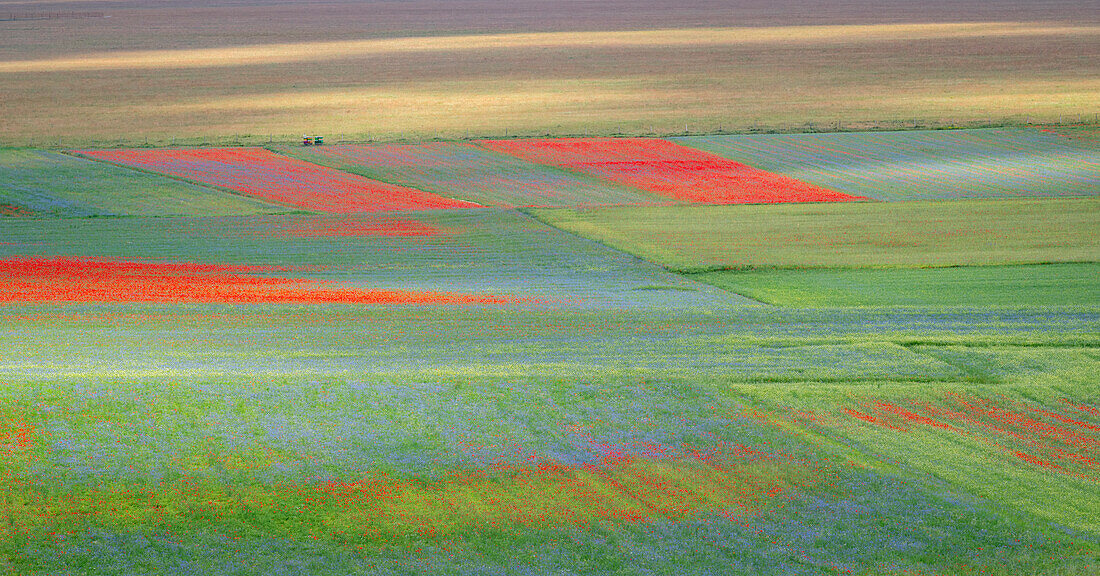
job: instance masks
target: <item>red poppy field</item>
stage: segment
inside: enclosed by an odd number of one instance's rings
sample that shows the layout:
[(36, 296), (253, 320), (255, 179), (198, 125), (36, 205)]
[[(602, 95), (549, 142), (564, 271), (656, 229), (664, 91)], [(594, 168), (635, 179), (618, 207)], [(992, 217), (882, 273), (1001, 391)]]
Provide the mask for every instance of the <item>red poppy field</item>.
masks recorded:
[(1057, 410), (1030, 405), (1010, 398), (991, 399), (956, 395), (948, 396), (939, 402), (913, 401), (898, 403), (878, 401), (854, 408), (845, 408), (844, 413), (857, 420), (900, 433), (920, 433), (924, 426), (967, 436), (986, 443), (1026, 463), (1048, 470), (1096, 482), (1100, 480), (1100, 425), (1094, 423), (1097, 408), (1077, 404), (1064, 398)]
[(446, 198), (426, 192), (376, 181), (282, 156), (259, 148), (229, 148), (221, 149), (135, 150), (87, 150), (79, 152), (87, 157), (157, 172), (225, 188), (287, 206), (318, 212), (343, 213), (460, 208), (478, 207), (474, 203)]
[(405, 304), (426, 305), (539, 303), (532, 299), (440, 292), (421, 292), (386, 290), (359, 290), (343, 288), (337, 283), (328, 283), (299, 279), (245, 275), (250, 273), (291, 272), (288, 268), (177, 263), (114, 261), (62, 258), (14, 258), (0, 260), (0, 303), (97, 302), (135, 303), (140, 302), (173, 303), (282, 304)]
[(0, 204), (0, 216), (29, 216), (33, 214), (32, 212), (22, 207), (3, 204)]
[(554, 165), (686, 202), (717, 204), (850, 201), (868, 199), (819, 187), (661, 139), (619, 138), (483, 141), (479, 145), (494, 151), (511, 154), (528, 161)]

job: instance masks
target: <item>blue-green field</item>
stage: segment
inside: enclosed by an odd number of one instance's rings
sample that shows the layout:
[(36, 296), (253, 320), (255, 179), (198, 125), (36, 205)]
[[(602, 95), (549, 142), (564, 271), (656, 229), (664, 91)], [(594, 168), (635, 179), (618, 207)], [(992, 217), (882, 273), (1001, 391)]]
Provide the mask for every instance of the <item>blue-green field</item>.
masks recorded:
[(1077, 129), (1058, 131), (1033, 128), (1003, 128), (999, 129), (855, 133), (789, 134), (711, 136), (676, 138), (677, 142), (838, 191), (887, 201), (937, 199), (1052, 197), (1095, 196), (1100, 193), (1100, 152), (1084, 131)]
[(604, 182), (556, 167), (531, 163), (468, 143), (442, 142), (417, 145), (328, 146), (311, 148), (284, 146), (273, 148), (277, 152), (319, 164), (336, 168), (384, 181), (491, 206), (505, 207), (528, 206), (562, 206), (669, 203), (668, 198), (608, 182)]
[(11, 214), (47, 217), (128, 216), (204, 216), (257, 214), (289, 211), (285, 207), (268, 204), (256, 199), (234, 195), (194, 184), (50, 151), (19, 149), (0, 149), (0, 216)]

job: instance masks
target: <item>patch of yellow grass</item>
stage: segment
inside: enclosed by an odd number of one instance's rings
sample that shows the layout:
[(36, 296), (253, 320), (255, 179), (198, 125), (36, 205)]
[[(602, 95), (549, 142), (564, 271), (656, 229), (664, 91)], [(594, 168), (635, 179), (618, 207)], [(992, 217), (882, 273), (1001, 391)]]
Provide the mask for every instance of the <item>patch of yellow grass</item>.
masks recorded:
[(1022, 108), (1043, 112), (1055, 112), (1062, 108), (1068, 113), (1074, 113), (1079, 110), (1100, 107), (1100, 77), (1073, 80), (1010, 82), (981, 89), (971, 86), (967, 89), (955, 89), (934, 94), (921, 94), (913, 98), (920, 107), (947, 108), (959, 111), (999, 114), (1011, 114)]
[[(685, 116), (718, 123), (730, 108), (734, 94), (740, 109), (751, 110), (754, 116), (789, 116), (786, 121), (832, 119), (838, 101), (862, 110), (865, 117), (928, 117), (947, 112), (956, 117), (969, 118), (1008, 115), (1027, 110), (1036, 118), (1086, 109), (1100, 91), (1100, 79), (1005, 82), (980, 87), (931, 82), (908, 89), (893, 87), (863, 94), (848, 94), (845, 89), (817, 85), (818, 98), (795, 102), (774, 98), (771, 91), (749, 90), (738, 92), (733, 85), (665, 87), (660, 78), (633, 77), (620, 80), (593, 78), (583, 79), (424, 83), (216, 97), (198, 101), (132, 105), (117, 111), (123, 117), (182, 124), (200, 117), (215, 125), (246, 131), (259, 120), (269, 129), (291, 133), (302, 123), (330, 132), (417, 133), (425, 129), (458, 133), (465, 129), (491, 131), (522, 125), (538, 118), (540, 124), (562, 126), (577, 130), (586, 125), (601, 126), (607, 119), (665, 130), (679, 129)], [(760, 79), (760, 85), (781, 89), (782, 80)], [(273, 126), (270, 121), (277, 118), (287, 123)], [(727, 120), (727, 126), (737, 126), (737, 118)], [(740, 124), (750, 124), (748, 116)]]
[(337, 59), (437, 52), (462, 52), (488, 50), (572, 49), (662, 47), (710, 47), (802, 43), (820, 44), (976, 38), (1005, 38), (1027, 36), (1100, 36), (1100, 26), (1073, 26), (1044, 23), (993, 22), (989, 23), (953, 23), (862, 25), (790, 26), (747, 28), (711, 28), (626, 31), (558, 32), (419, 37), (283, 44), (259, 44), (207, 49), (163, 50), (91, 53), (59, 58), (0, 62), (0, 73), (66, 72), (100, 70), (182, 69), (316, 62)]

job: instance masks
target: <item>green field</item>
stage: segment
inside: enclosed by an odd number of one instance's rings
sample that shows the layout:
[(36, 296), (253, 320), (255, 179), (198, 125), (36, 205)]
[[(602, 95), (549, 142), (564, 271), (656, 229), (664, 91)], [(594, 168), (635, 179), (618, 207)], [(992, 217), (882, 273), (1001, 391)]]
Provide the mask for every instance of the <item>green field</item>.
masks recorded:
[(1093, 306), (1100, 304), (1100, 263), (1078, 263), (1013, 266), (974, 266), (937, 268), (764, 270), (733, 270), (690, 274), (691, 279), (715, 285), (772, 305), (802, 307), (889, 306), (943, 307), (947, 306), (1002, 307)]
[(1095, 199), (989, 200), (938, 202), (799, 204), (756, 206), (623, 207), (583, 210), (533, 210), (532, 215), (553, 225), (657, 263), (671, 270), (690, 272), (736, 268), (903, 267), (1013, 264), (1059, 262), (1091, 262), (1100, 259), (1100, 239), (1095, 232), (1100, 222), (1100, 201)]
[(1051, 132), (1068, 138), (1076, 142), (1082, 143), (1086, 145), (1094, 145), (1100, 141), (1100, 127), (1084, 125), (1078, 126), (1067, 126), (1049, 130)]
[[(873, 401), (950, 403), (950, 394), (999, 398), (1064, 413), (1062, 398), (1096, 404), (1097, 324), (1096, 313), (1026, 313), (748, 309), (736, 312), (529, 310), (364, 309), (359, 307), (42, 305), (7, 307), (0, 314), (0, 331), (19, 347), (4, 349), (3, 417), (32, 432), (27, 448), (10, 448), (4, 462), (5, 566), (14, 573), (171, 573), (184, 558), (191, 565), (240, 575), (274, 571), (293, 563), (319, 573), (581, 570), (594, 573), (702, 571), (779, 574), (799, 570), (806, 558), (878, 574), (920, 569), (963, 574), (972, 566), (993, 574), (1085, 572), (1100, 554), (1095, 524), (1085, 512), (1096, 498), (1095, 481), (1058, 474), (1019, 460), (975, 431), (878, 429), (844, 413)], [(725, 464), (643, 457), (655, 447), (673, 454), (695, 450), (730, 460)], [(625, 451), (638, 464), (588, 472), (578, 465), (603, 462), (609, 449)], [(599, 516), (607, 505), (639, 515), (644, 522), (622, 522)], [(783, 488), (778, 501), (752, 494), (753, 486)], [(562, 473), (536, 473), (531, 461), (568, 467)], [(757, 454), (784, 454), (740, 463), (745, 447)], [(708, 512), (732, 505), (730, 518)]]
[(32, 216), (180, 216), (216, 216), (270, 213), (289, 210), (262, 201), (157, 175), (58, 153), (38, 150), (0, 149), (0, 204), (17, 208)]
[[(1072, 463), (1057, 474), (1041, 464), (1020, 467), (1025, 449), (1056, 454), (1082, 440), (1072, 436), (1066, 445), (1042, 433), (1017, 439), (1012, 437), (1011, 419), (1026, 420), (1037, 412), (1065, 407), (1066, 398), (1081, 394), (1096, 397), (1095, 377), (1090, 377), (1100, 366), (1095, 358), (1077, 351), (1020, 349), (1005, 348), (1004, 356), (1026, 355), (1030, 362), (1045, 367), (1049, 373), (1005, 378), (1008, 382), (979, 391), (973, 386), (937, 385), (933, 388), (890, 385), (867, 387), (812, 385), (793, 390), (734, 387), (731, 393), (759, 402), (765, 409), (779, 407), (775, 418), (813, 429), (824, 442), (832, 441), (850, 447), (854, 455), (874, 454), (878, 460), (903, 475), (905, 470), (929, 474), (948, 484), (1067, 526), (1094, 533), (1100, 528), (1092, 511), (1100, 504), (1095, 466), (1087, 463), (1072, 474)], [(944, 413), (939, 408), (962, 402), (1014, 408), (989, 419), (1005, 428), (1000, 429), (979, 419), (988, 415), (976, 410), (959, 419), (973, 418), (961, 426), (946, 420), (914, 424), (901, 417), (890, 423), (900, 428), (871, 424), (850, 416), (849, 410), (874, 413), (875, 403), (886, 403), (912, 414), (915, 406), (934, 407), (924, 413)], [(1033, 425), (1052, 426), (1035, 420)], [(990, 356), (986, 351), (975, 354)]]

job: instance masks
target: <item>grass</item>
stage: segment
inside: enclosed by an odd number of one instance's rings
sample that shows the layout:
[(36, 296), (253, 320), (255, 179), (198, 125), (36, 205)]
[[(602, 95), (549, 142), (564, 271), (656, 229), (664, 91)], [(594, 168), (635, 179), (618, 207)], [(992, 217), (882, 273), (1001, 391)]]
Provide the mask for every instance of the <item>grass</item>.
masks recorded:
[[(953, 391), (977, 395), (975, 383), (897, 384), (867, 374), (845, 383), (736, 384), (700, 371), (672, 380), (655, 371), (629, 374), (599, 369), (585, 376), (541, 367), (501, 378), (481, 374), (321, 374), (293, 376), (105, 378), (90, 372), (64, 378), (6, 377), (3, 418), (31, 430), (30, 442), (5, 458), (6, 558), (23, 571), (70, 569), (87, 558), (144, 559), (147, 573), (167, 570), (181, 545), (201, 561), (284, 563), (287, 554), (318, 565), (319, 574), (367, 570), (366, 559), (390, 558), (394, 566), (420, 562), (422, 571), (446, 573), (454, 561), (472, 569), (583, 565), (590, 552), (595, 572), (611, 571), (607, 563), (641, 562), (662, 573), (684, 563), (713, 570), (789, 572), (805, 561), (858, 568), (873, 574), (920, 568), (960, 574), (965, 563), (1005, 575), (1026, 565), (1033, 573), (1054, 573), (1095, 559), (1098, 544), (1085, 514), (1070, 515), (1089, 500), (1088, 485), (1011, 458), (973, 433), (949, 443), (947, 432), (914, 428), (907, 434), (863, 424), (842, 410), (876, 401), (936, 400)], [(321, 320), (300, 310), (262, 307), (224, 322), (242, 335), (264, 333), (255, 322), (268, 323), (288, 335), (335, 321), (351, 329), (405, 327), (391, 333), (422, 349), (439, 344), (442, 327), (471, 339), (468, 349), (479, 349), (487, 341), (476, 315), (422, 311), (393, 315), (377, 311), (355, 318)], [(1091, 402), (1096, 359), (1033, 348), (1014, 350), (1058, 368), (1021, 388), (1018, 370), (1000, 378), (996, 394), (1061, 411), (1060, 395)], [(199, 318), (216, 333), (218, 324), (194, 310), (179, 309), (176, 322), (118, 324), (118, 309), (104, 308), (101, 320), (41, 316), (37, 323), (90, 331), (101, 322), (121, 328), (107, 345), (129, 349), (127, 331), (177, 350), (181, 339), (210, 347), (209, 332), (183, 328)], [(569, 335), (581, 334), (594, 318), (526, 313), (500, 324), (498, 330), (546, 322)], [(740, 502), (729, 519), (713, 513), (715, 498)], [(630, 327), (611, 323), (599, 329), (629, 343)], [(600, 516), (613, 509), (647, 518), (641, 523)], [(648, 321), (618, 312), (605, 315), (613, 322)], [(531, 352), (545, 354), (545, 337), (531, 341)], [(1067, 375), (1086, 379), (1067, 393)], [(953, 346), (958, 360), (967, 364), (966, 346)], [(469, 357), (451, 361), (451, 367), (477, 365)], [(36, 331), (36, 323), (13, 318), (16, 326)], [(485, 553), (493, 548), (520, 556), (512, 559)], [(711, 460), (678, 459), (692, 453), (711, 454)], [(232, 346), (222, 349), (240, 361), (247, 357)], [(781, 490), (771, 497), (753, 496), (774, 486)], [(628, 462), (605, 470), (608, 457)], [(88, 516), (85, 502), (96, 502), (97, 513)], [(107, 563), (93, 572), (115, 573)], [(688, 328), (687, 316), (671, 321)], [(514, 338), (501, 332), (488, 340)]]
[(1072, 126), (1060, 127), (1056, 129), (1047, 129), (1052, 133), (1066, 137), (1077, 143), (1083, 143), (1086, 145), (1090, 145), (1094, 144), (1100, 140), (1100, 127), (1083, 125), (1081, 126)]
[[(343, 546), (324, 540), (290, 541), (258, 535), (233, 536), (232, 522), (203, 518), (209, 529), (178, 534), (169, 527), (142, 532), (90, 527), (39, 544), (27, 537), (28, 547), (12, 551), (9, 562), (25, 571), (95, 571), (106, 574), (123, 574), (139, 569), (147, 573), (165, 573), (163, 566), (189, 565), (233, 575), (305, 566), (317, 574), (377, 573), (432, 574), (493, 570), (503, 573), (521, 573), (526, 569), (610, 574), (644, 570), (667, 575), (684, 568), (734, 574), (798, 572), (811, 563), (864, 569), (865, 574), (886, 574), (932, 567), (944, 573), (963, 573), (978, 568), (989, 574), (1014, 574), (1023, 569), (1035, 574), (1084, 573), (1095, 558), (1095, 547), (1059, 539), (1059, 534), (1020, 524), (988, 510), (975, 509), (946, 495), (915, 489), (891, 477), (857, 476), (840, 485), (841, 495), (797, 499), (784, 505), (782, 514), (770, 514), (740, 522), (723, 518), (617, 526), (595, 524), (583, 529), (563, 527), (520, 531), (486, 529), (467, 532), (460, 540), (412, 538), (399, 545), (379, 548)], [(983, 528), (965, 532), (941, 532), (942, 525), (954, 522)], [(870, 534), (876, 534), (875, 546), (860, 545)], [(918, 516), (904, 513), (909, 508), (923, 511)], [(296, 559), (291, 564), (283, 560), (288, 553)], [(897, 522), (882, 523), (884, 517), (898, 518)], [(765, 541), (758, 532), (770, 534)]]
[(838, 191), (885, 200), (1095, 196), (1100, 190), (1100, 152), (1086, 141), (1036, 129), (1017, 129), (918, 131), (899, 133), (856, 133), (691, 137), (675, 139), (679, 143), (689, 145), (758, 167)]
[[(734, 388), (750, 398), (758, 398), (776, 409), (774, 418), (796, 422), (822, 436), (839, 441), (863, 454), (875, 454), (877, 459), (942, 479), (953, 486), (1080, 530), (1096, 533), (1100, 528), (1088, 511), (1097, 505), (1095, 457), (1096, 415), (1074, 408), (1080, 402), (1094, 403), (1096, 397), (1095, 360), (1080, 356), (1071, 361), (1065, 353), (1028, 350), (1031, 358), (1044, 358), (1054, 373), (1006, 376), (1000, 386), (977, 390), (970, 386), (900, 387), (859, 387), (807, 386), (795, 391)], [(1075, 378), (1066, 379), (1067, 373), (1075, 373)], [(968, 362), (966, 354), (957, 357)], [(1069, 456), (1082, 459), (1083, 465)]]
[(715, 285), (772, 305), (802, 307), (899, 306), (943, 307), (947, 306), (1002, 307), (1090, 306), (1100, 302), (1100, 285), (1096, 280), (1100, 273), (1100, 263), (1071, 263), (1046, 265), (879, 269), (739, 270), (709, 272), (689, 275), (692, 279)]
[(916, 267), (1098, 261), (1100, 245), (1094, 232), (1100, 220), (1100, 201), (1093, 199), (1051, 199), (1047, 200), (983, 200), (942, 202), (793, 204), (769, 206), (622, 207), (585, 210), (532, 210), (532, 215), (548, 223), (678, 271), (689, 272), (734, 268), (873, 267)]
[(160, 176), (62, 154), (40, 150), (0, 149), (0, 204), (18, 207), (30, 215), (79, 217), (86, 216), (218, 216), (257, 214), (285, 211), (285, 208), (249, 198)]
[[(894, 342), (898, 335), (854, 334), (844, 337), (844, 323), (827, 324), (824, 333), (800, 337), (765, 329), (760, 334), (723, 337), (741, 317), (764, 325), (792, 322), (792, 330), (804, 330), (813, 322), (827, 322), (828, 314), (814, 314), (811, 320), (748, 312), (685, 312), (651, 310), (644, 314), (618, 310), (485, 310), (457, 308), (450, 312), (398, 308), (375, 310), (344, 306), (322, 313), (315, 308), (305, 313), (294, 307), (243, 309), (209, 306), (181, 306), (162, 313), (135, 305), (119, 318), (146, 323), (144, 329), (113, 328), (111, 343), (97, 336), (113, 322), (94, 306), (81, 313), (44, 305), (16, 309), (1, 324), (23, 335), (0, 354), (0, 366), (6, 373), (39, 376), (154, 377), (202, 374), (265, 374), (274, 377), (307, 374), (397, 374), (409, 378), (495, 374), (520, 376), (532, 370), (565, 378), (603, 373), (656, 374), (684, 379), (699, 371), (728, 380), (785, 383), (807, 381), (850, 381), (871, 378), (913, 382), (946, 381), (966, 375), (951, 363), (917, 354)], [(898, 331), (913, 330), (928, 338), (938, 333), (911, 319), (885, 314), (880, 321)], [(1026, 325), (1014, 320), (1000, 329), (1024, 338), (1032, 335)], [(943, 318), (948, 342), (961, 329)], [(1059, 331), (1050, 325), (1043, 341), (1059, 337)], [(189, 327), (191, 313), (202, 319), (202, 327)], [(65, 350), (51, 349), (50, 341), (67, 341)], [(1089, 327), (1076, 318), (1064, 329)], [(248, 334), (270, 334), (260, 342)], [(645, 305), (649, 295), (639, 295), (638, 301)], [(155, 333), (157, 345), (148, 344)]]
[[(1059, 396), (1095, 405), (1098, 317), (1087, 311), (802, 310), (748, 307), (737, 310), (414, 308), (176, 305), (36, 305), (3, 307), (0, 406), (1, 550), (12, 572), (168, 573), (183, 561), (240, 574), (298, 563), (317, 573), (376, 572), (380, 562), (397, 573), (564, 568), (610, 574), (640, 564), (660, 574), (691, 568), (734, 573), (790, 573), (810, 563), (880, 573), (920, 569), (959, 574), (974, 566), (993, 574), (1065, 572), (1095, 562), (1100, 541), (1073, 507), (1089, 503), (1088, 485), (1008, 457), (973, 434), (952, 445), (920, 440), (937, 429), (907, 435), (840, 418), (874, 400), (940, 399), (943, 393), (1000, 394), (1060, 411)], [(1014, 482), (1030, 491), (1009, 492)]]

